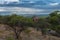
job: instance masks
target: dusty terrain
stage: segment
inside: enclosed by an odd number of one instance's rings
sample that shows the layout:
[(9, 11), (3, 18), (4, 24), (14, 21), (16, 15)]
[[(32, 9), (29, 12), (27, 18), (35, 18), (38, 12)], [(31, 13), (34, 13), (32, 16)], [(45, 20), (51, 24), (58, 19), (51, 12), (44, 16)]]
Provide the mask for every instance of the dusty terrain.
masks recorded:
[[(53, 36), (49, 35), (50, 36), (46, 35), (46, 37), (42, 36), (40, 31), (37, 31), (33, 28), (27, 28), (31, 31), (28, 33), (22, 32), (21, 34), (22, 40), (60, 40), (60, 38), (58, 37)], [(6, 26), (1, 24), (0, 25), (0, 40), (9, 40), (13, 40), (14, 36), (13, 34), (15, 34), (10, 30), (6, 29)], [(10, 39), (8, 39), (8, 38), (9, 38)]]

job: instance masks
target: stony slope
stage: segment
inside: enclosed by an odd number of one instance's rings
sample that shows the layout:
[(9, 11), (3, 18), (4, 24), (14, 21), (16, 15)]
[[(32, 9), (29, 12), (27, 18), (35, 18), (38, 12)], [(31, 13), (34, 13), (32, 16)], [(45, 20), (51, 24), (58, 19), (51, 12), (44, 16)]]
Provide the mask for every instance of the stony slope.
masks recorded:
[[(39, 31), (37, 31), (33, 28), (28, 28), (30, 31), (28, 34), (24, 32), (21, 33), (22, 40), (50, 40), (48, 39), (53, 40), (60, 40), (60, 38), (53, 36), (49, 35), (51, 36), (47, 36), (46, 34), (46, 37), (42, 36), (41, 37), (41, 32)], [(14, 36), (12, 31), (11, 30), (7, 30), (5, 25), (0, 25), (0, 40), (4, 40), (9, 37), (12, 37), (13, 39)]]

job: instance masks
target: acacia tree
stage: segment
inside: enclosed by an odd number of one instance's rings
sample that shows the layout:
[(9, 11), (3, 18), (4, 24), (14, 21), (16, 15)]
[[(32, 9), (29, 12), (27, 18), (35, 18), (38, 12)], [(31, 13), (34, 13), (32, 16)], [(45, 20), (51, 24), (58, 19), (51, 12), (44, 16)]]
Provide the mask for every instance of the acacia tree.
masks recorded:
[[(59, 31), (60, 25), (59, 27), (60, 23), (60, 11), (55, 11), (50, 14), (48, 20), (49, 18), (49, 23), (53, 26), (49, 28), (52, 28), (50, 29), (57, 31), (59, 33)], [(57, 29), (58, 29), (59, 30), (57, 30)]]
[(29, 18), (25, 18), (25, 17), (14, 14), (13, 15), (3, 16), (0, 17), (0, 23), (7, 25), (8, 25), (8, 29), (10, 29), (10, 27), (13, 31), (15, 35), (15, 39), (17, 40), (21, 39), (19, 40), (22, 40), (21, 36), (20, 36), (22, 31), (26, 30), (28, 28), (26, 27), (31, 27), (32, 25), (32, 20)]
[(6, 20), (5, 24), (7, 24), (11, 29), (12, 27), (12, 29), (15, 34), (15, 39), (18, 40), (19, 40), (20, 37), (20, 40), (22, 40), (20, 35), (23, 30), (25, 30), (26, 26), (25, 28), (24, 23), (22, 20), (23, 19), (19, 19), (22, 17), (15, 15), (13, 15), (6, 18)]
[(51, 25), (44, 19), (39, 19), (38, 17), (34, 17), (33, 19), (34, 23), (34, 27), (38, 29), (36, 30), (41, 30), (42, 34), (42, 35), (46, 35), (47, 28)]
[(39, 24), (40, 24), (38, 28), (40, 28), (42, 33), (42, 35), (46, 35), (47, 31), (47, 28), (48, 30), (51, 25), (44, 19), (42, 20), (40, 20)]

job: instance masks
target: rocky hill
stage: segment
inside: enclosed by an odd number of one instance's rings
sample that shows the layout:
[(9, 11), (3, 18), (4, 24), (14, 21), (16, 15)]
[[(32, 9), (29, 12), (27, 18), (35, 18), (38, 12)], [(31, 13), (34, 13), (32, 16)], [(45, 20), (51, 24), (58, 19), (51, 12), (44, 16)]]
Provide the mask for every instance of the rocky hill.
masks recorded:
[[(42, 36), (40, 31), (35, 31), (37, 30), (33, 28), (29, 28), (27, 29), (31, 31), (28, 33), (27, 33), (23, 31), (21, 34), (22, 40), (60, 40), (60, 38), (58, 37), (52, 36), (50, 35)], [(10, 28), (8, 31), (7, 25), (0, 24), (0, 40), (14, 40), (14, 34), (11, 30)]]

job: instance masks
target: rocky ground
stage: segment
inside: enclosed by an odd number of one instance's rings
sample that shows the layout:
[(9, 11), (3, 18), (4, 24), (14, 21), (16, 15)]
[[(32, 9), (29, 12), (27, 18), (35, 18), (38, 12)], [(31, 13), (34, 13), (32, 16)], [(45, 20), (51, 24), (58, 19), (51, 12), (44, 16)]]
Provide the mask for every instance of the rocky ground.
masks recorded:
[[(36, 31), (34, 28), (27, 28), (31, 31), (29, 33), (23, 32), (21, 34), (22, 40), (60, 40), (60, 37), (51, 36), (51, 35), (42, 36), (40, 31)], [(14, 35), (12, 34), (14, 34), (11, 30), (7, 30), (5, 25), (1, 24), (0, 25), (0, 40), (14, 40)]]

